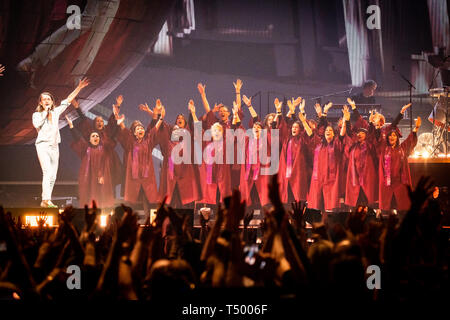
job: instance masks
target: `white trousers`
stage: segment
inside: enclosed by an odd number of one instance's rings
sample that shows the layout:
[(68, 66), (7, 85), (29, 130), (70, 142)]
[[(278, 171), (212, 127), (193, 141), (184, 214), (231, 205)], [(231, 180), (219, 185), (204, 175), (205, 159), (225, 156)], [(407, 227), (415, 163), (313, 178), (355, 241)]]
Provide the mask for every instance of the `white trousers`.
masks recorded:
[(42, 184), (42, 200), (51, 200), (52, 193), (55, 182), (56, 179), (59, 161), (59, 149), (58, 144), (53, 145), (43, 142), (36, 144), (36, 148), (38, 157), (42, 170), (43, 175)]

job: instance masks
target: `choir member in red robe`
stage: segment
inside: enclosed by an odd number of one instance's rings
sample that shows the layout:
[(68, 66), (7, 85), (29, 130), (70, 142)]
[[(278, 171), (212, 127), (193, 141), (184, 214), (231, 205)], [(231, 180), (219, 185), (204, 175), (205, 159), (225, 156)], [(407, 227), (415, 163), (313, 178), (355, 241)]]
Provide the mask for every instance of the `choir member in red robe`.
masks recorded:
[(110, 163), (111, 163), (111, 172), (114, 186), (123, 183), (124, 172), (121, 160), (115, 150), (116, 141), (110, 137), (115, 132), (117, 128), (115, 116), (120, 110), (120, 107), (123, 101), (123, 97), (121, 95), (116, 98), (116, 102), (113, 106), (113, 112), (108, 120), (108, 124), (106, 126), (102, 117), (98, 116), (93, 120), (89, 119), (81, 110), (77, 101), (75, 100), (72, 102), (81, 120), (79, 127), (81, 132), (86, 139), (88, 139), (91, 132), (95, 131), (99, 134), (101, 139), (108, 138), (113, 145), (113, 147), (107, 150)]
[[(167, 194), (167, 203), (176, 208), (185, 206), (201, 199), (201, 188), (198, 175), (195, 171), (196, 167), (194, 164), (192, 154), (193, 133), (187, 124), (186, 118), (181, 114), (179, 114), (173, 126), (164, 121), (158, 133), (158, 141), (164, 158), (160, 181), (160, 192), (161, 198)], [(179, 151), (176, 156), (182, 159), (184, 151), (189, 153), (189, 158), (183, 159), (184, 163), (176, 164), (177, 160), (173, 158), (172, 150), (177, 147)], [(193, 100), (189, 100), (189, 107), (191, 114), (195, 116), (195, 108)], [(185, 142), (185, 138), (190, 140)]]
[[(245, 143), (245, 163), (241, 165), (240, 176), (240, 191), (243, 199), (245, 199), (248, 205), (256, 206), (257, 205), (266, 206), (270, 201), (268, 195), (268, 190), (269, 176), (261, 173), (263, 168), (270, 166), (269, 160), (270, 158), (270, 137), (267, 133), (267, 129), (263, 135), (262, 132), (262, 124), (259, 122), (254, 122), (252, 130), (252, 137), (245, 136), (243, 143)], [(252, 189), (256, 188), (256, 196), (252, 198)]]
[[(204, 130), (210, 129), (213, 124), (217, 122), (222, 126), (224, 130), (229, 129), (235, 129), (233, 125), (232, 119), (230, 120), (231, 113), (227, 107), (221, 103), (219, 104), (215, 104), (213, 109), (210, 109), (209, 103), (206, 97), (205, 88), (206, 86), (200, 83), (198, 85), (198, 90), (201, 96), (203, 104), (205, 111), (205, 115), (203, 116), (202, 123)], [(236, 188), (239, 186), (240, 178), (240, 167), (237, 163), (237, 150), (235, 145), (234, 153), (234, 164), (236, 165), (231, 166), (231, 180), (232, 188)], [(239, 118), (242, 120), (244, 116), (241, 107), (241, 95), (240, 91), (243, 83), (240, 79), (233, 83), (235, 90), (235, 99), (233, 103), (237, 105)], [(236, 138), (234, 140), (235, 144), (237, 143)]]
[(340, 131), (339, 137), (335, 137), (334, 128), (328, 124), (325, 128), (324, 136), (321, 140), (317, 135), (315, 138), (316, 143), (313, 144), (313, 169), (309, 191), (307, 199), (309, 207), (316, 209), (325, 209), (325, 211), (332, 211), (339, 208), (339, 193), (341, 169), (342, 169), (341, 163), (344, 151), (343, 139), (346, 133), (346, 123), (350, 117), (349, 111), (344, 108), (343, 111), (345, 120)]
[[(283, 203), (289, 203), (293, 201), (303, 201), (307, 199), (310, 177), (311, 176), (309, 153), (308, 147), (310, 138), (312, 131), (307, 122), (305, 115), (301, 112), (298, 114), (300, 121), (295, 121), (292, 125), (290, 134), (286, 137), (282, 136), (281, 139), (283, 145), (280, 157), (280, 162), (278, 178), (280, 185), (280, 194)], [(280, 125), (284, 126), (284, 119)]]
[[(421, 124), (420, 116), (416, 121), (414, 129), (402, 143), (399, 143), (399, 136), (398, 129), (393, 128), (390, 132), (388, 132), (385, 139), (381, 138), (378, 146), (379, 162), (379, 208), (382, 210), (396, 209), (400, 211), (405, 211), (409, 209), (410, 205), (410, 200), (408, 194), (408, 186), (411, 186), (411, 179), (408, 158), (412, 152), (417, 143), (417, 132)], [(395, 199), (395, 206), (392, 205), (393, 199)]]
[(152, 155), (152, 151), (157, 142), (156, 137), (156, 133), (162, 124), (165, 113), (163, 108), (160, 117), (152, 129), (150, 124), (146, 131), (141, 122), (137, 120), (133, 122), (129, 130), (123, 125), (124, 115), (120, 116), (119, 120), (121, 128), (118, 133), (118, 139), (124, 150), (126, 162), (125, 163), (125, 185), (124, 200), (131, 203), (137, 203), (141, 188), (144, 192), (144, 211), (148, 203), (156, 203), (160, 200), (158, 192), (154, 169)]
[(224, 130), (221, 124), (216, 123), (211, 126), (211, 133), (212, 141), (206, 144), (203, 153), (203, 160), (200, 169), (200, 179), (202, 187), (202, 191), (203, 199), (198, 202), (216, 205), (217, 203), (217, 192), (219, 192), (220, 196), (219, 202), (222, 202), (224, 198), (231, 195), (232, 188), (231, 185), (231, 164), (226, 164), (226, 140), (224, 136)]
[(373, 135), (369, 136), (368, 130), (363, 127), (359, 127), (355, 133), (356, 143), (351, 139), (346, 139), (346, 143), (345, 150), (348, 163), (345, 186), (345, 203), (347, 206), (354, 207), (357, 205), (368, 205), (373, 207), (378, 199), (378, 189), (377, 158), (375, 142)]
[(74, 142), (70, 145), (81, 159), (81, 162), (78, 179), (79, 199), (80, 206), (89, 205), (94, 199), (99, 207), (107, 208), (114, 206), (114, 192), (111, 174), (111, 163), (108, 155), (115, 144), (109, 138), (105, 136), (101, 138), (100, 134), (93, 130), (90, 135), (88, 142), (77, 128), (73, 128), (72, 122), (66, 116), (74, 138)]

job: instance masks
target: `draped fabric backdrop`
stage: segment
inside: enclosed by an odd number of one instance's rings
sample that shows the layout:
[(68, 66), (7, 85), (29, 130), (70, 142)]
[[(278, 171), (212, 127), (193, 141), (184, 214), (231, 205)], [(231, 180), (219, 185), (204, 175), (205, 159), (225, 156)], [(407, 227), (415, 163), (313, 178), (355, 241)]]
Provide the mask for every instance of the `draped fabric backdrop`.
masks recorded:
[[(166, 20), (175, 1), (171, 0), (113, 0), (97, 1), (93, 0), (77, 1), (55, 0), (49, 1), (4, 0), (0, 4), (0, 62), (6, 66), (8, 71), (3, 79), (0, 89), (2, 104), (0, 111), (0, 145), (18, 144), (33, 141), (37, 133), (31, 123), (31, 116), (36, 107), (39, 94), (44, 91), (50, 91), (56, 96), (58, 101), (66, 97), (74, 88), (80, 78), (85, 76), (91, 79), (91, 85), (84, 89), (79, 96), (83, 109), (87, 110), (103, 100), (133, 71), (153, 45), (162, 26)], [(28, 57), (37, 57), (41, 48), (58, 53), (53, 59), (40, 63), (32, 78), (31, 73), (19, 72), (15, 70), (19, 63)], [(68, 30), (65, 26), (67, 17), (66, 8), (72, 4), (80, 5), (83, 22), (89, 26), (86, 30)], [(55, 44), (41, 44), (55, 39)], [(60, 127), (64, 126), (66, 121), (60, 121)]]

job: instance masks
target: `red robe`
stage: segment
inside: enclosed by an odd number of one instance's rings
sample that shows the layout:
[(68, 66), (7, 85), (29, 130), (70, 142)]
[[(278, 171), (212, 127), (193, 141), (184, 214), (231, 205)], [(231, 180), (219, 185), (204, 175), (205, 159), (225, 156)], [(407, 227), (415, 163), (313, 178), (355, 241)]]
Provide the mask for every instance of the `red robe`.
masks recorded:
[(108, 124), (101, 130), (95, 129), (95, 121), (88, 118), (82, 113), (80, 109), (76, 109), (79, 115), (82, 120), (79, 127), (83, 135), (87, 140), (92, 132), (97, 132), (99, 135), (101, 140), (108, 138), (112, 144), (112, 148), (108, 148), (107, 152), (107, 156), (111, 164), (111, 173), (113, 181), (113, 185), (123, 184), (124, 172), (121, 160), (115, 150), (116, 142), (113, 138), (117, 129), (116, 120), (112, 114), (108, 120)]
[[(280, 188), (280, 195), (283, 203), (287, 203), (294, 200), (297, 201), (306, 200), (311, 176), (311, 171), (309, 145), (311, 143), (311, 139), (306, 133), (302, 126), (298, 135), (294, 137), (291, 132), (292, 125), (295, 119), (286, 119), (283, 117), (279, 120), (280, 140), (282, 146), (281, 151), (279, 165), (278, 177)], [(291, 189), (294, 199), (289, 199), (289, 187)]]
[(149, 203), (155, 203), (159, 201), (159, 197), (155, 175), (152, 156), (152, 151), (156, 144), (156, 140), (155, 136), (156, 132), (156, 128), (150, 128), (149, 125), (143, 140), (139, 143), (129, 129), (120, 129), (118, 135), (118, 139), (124, 150), (124, 156), (126, 160), (125, 179), (125, 185), (124, 200), (133, 203), (137, 203), (141, 185)]
[(292, 191), (295, 201), (306, 200), (311, 176), (309, 153), (307, 142), (309, 138), (304, 131), (295, 136), (295, 137), (291, 135), (288, 139), (284, 141), (280, 157), (280, 163), (278, 179), (279, 179), (281, 199), (283, 203), (287, 203), (293, 199), (288, 199), (289, 193), (289, 186)]
[(390, 210), (392, 197), (395, 196), (397, 209), (402, 211), (410, 209), (410, 201), (407, 186), (411, 186), (411, 179), (408, 158), (412, 152), (417, 143), (417, 136), (415, 132), (411, 132), (409, 135), (400, 145), (393, 148), (387, 145), (386, 139), (381, 138), (378, 146), (379, 162), (379, 208), (382, 210)]
[[(158, 141), (164, 158), (160, 181), (160, 197), (162, 198), (166, 195), (168, 196), (167, 203), (171, 203), (172, 197), (176, 186), (178, 186), (182, 204), (184, 205), (197, 200), (201, 200), (201, 187), (198, 179), (198, 175), (195, 172), (196, 167), (193, 161), (193, 155), (190, 159), (191, 163), (174, 164), (171, 158), (173, 148), (184, 141), (171, 141), (173, 127), (164, 122), (158, 133)], [(193, 142), (191, 138), (191, 153), (193, 148)], [(189, 131), (189, 135), (193, 138), (190, 130), (185, 129)]]
[[(109, 155), (115, 143), (107, 138), (101, 138), (101, 144), (95, 147), (85, 140), (85, 139), (81, 137), (72, 143), (71, 147), (81, 159), (78, 181), (79, 197), (79, 206), (90, 205), (94, 199), (99, 207), (114, 207), (114, 188), (111, 173), (111, 161)], [(104, 183), (100, 184), (98, 178), (103, 177)]]
[[(205, 114), (203, 119), (202, 124), (204, 130), (210, 129), (213, 124), (217, 122), (221, 124), (224, 130), (224, 135), (226, 134), (225, 131), (227, 129), (236, 129), (231, 120), (223, 121), (217, 118), (214, 112), (210, 111)], [(234, 144), (235, 144), (234, 149), (234, 161), (231, 167), (231, 188), (238, 188), (240, 181), (240, 167), (242, 166), (238, 165), (237, 156), (237, 148), (236, 146), (237, 140), (235, 137)], [(238, 113), (240, 119), (242, 120), (244, 117), (242, 110), (239, 110)], [(243, 127), (239, 126), (241, 129), (245, 129)]]
[[(213, 163), (208, 165), (205, 158), (203, 158), (200, 168), (200, 177), (203, 199), (199, 202), (210, 204), (217, 204), (216, 198), (217, 190), (220, 192), (220, 202), (222, 202), (224, 198), (231, 195), (232, 188), (231, 185), (231, 164), (226, 164), (226, 143), (224, 138), (217, 146), (222, 149), (223, 159), (222, 164)], [(211, 154), (213, 158), (216, 153), (214, 142), (208, 142), (204, 149), (204, 153)]]
[(346, 149), (346, 156), (348, 160), (348, 167), (346, 173), (345, 204), (352, 207), (356, 206), (361, 188), (366, 196), (369, 205), (373, 206), (378, 199), (378, 178), (376, 166), (377, 162), (376, 150), (374, 144), (370, 140), (369, 136), (366, 136), (366, 140), (364, 143), (354, 142), (349, 139), (345, 149)]
[[(308, 203), (308, 207), (316, 209), (321, 209), (321, 199), (323, 194), (324, 208), (326, 210), (332, 210), (339, 207), (339, 193), (341, 169), (342, 169), (341, 163), (344, 150), (343, 149), (343, 143), (340, 137), (335, 137), (331, 143), (322, 142), (314, 143), (313, 156), (313, 171), (312, 173), (310, 187), (307, 199)], [(316, 136), (315, 141), (321, 138)]]
[[(242, 198), (246, 200), (247, 205), (256, 204), (258, 199), (251, 199), (251, 192), (254, 184), (256, 188), (261, 207), (271, 202), (268, 195), (268, 184), (271, 176), (262, 174), (261, 169), (270, 167), (270, 162), (267, 163), (268, 159), (270, 161), (270, 134), (267, 135), (267, 142), (263, 144), (263, 137), (261, 133), (261, 139), (251, 139), (245, 136), (245, 163), (241, 165), (240, 176), (240, 183), (239, 187)], [(260, 150), (262, 150), (262, 155), (269, 158), (262, 161), (268, 164), (261, 164), (260, 154)], [(252, 154), (253, 154), (254, 160), (250, 162)], [(249, 163), (254, 162), (256, 163)]]

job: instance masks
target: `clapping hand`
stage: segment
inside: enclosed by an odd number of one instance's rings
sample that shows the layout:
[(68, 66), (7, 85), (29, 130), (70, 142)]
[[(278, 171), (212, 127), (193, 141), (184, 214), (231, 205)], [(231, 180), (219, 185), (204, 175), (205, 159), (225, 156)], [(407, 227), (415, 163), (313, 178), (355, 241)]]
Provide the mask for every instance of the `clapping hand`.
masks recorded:
[(404, 105), (401, 110), (400, 112), (403, 116), (405, 112), (412, 104), (413, 103), (407, 103), (409, 104)]
[(201, 83), (198, 83), (197, 87), (200, 94), (201, 95), (203, 95), (201, 96), (205, 95), (205, 87), (207, 86)]
[(314, 107), (318, 117), (320, 118), (322, 115), (322, 109), (319, 103), (315, 103)]
[(276, 110), (277, 113), (280, 113), (281, 111), (282, 106), (282, 102), (278, 100), (280, 99), (276, 98), (275, 97), (274, 103)]
[(333, 103), (331, 102), (327, 102), (329, 103), (326, 103), (323, 109), (323, 113), (326, 114), (327, 114), (328, 110), (333, 106)]
[(239, 93), (241, 89), (243, 83), (241, 83), (243, 82), (239, 79), (238, 78), (236, 82), (233, 82), (233, 84), (237, 93)]
[(191, 98), (191, 100), (189, 100), (188, 105), (188, 109), (191, 113), (195, 113), (195, 111), (196, 111), (194, 102)]
[(252, 105), (251, 98), (251, 97), (249, 98), (245, 95), (243, 95), (243, 100), (245, 104), (249, 107)]
[(356, 109), (356, 105), (355, 101), (350, 98), (347, 98), (347, 102), (348, 102), (352, 109), (352, 110)]
[(350, 120), (350, 116), (349, 109), (347, 105), (344, 105), (342, 110), (343, 114), (343, 118), (345, 121), (349, 121)]

